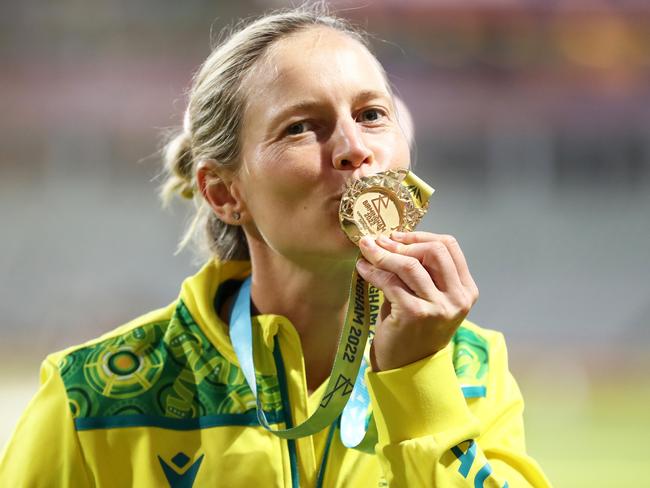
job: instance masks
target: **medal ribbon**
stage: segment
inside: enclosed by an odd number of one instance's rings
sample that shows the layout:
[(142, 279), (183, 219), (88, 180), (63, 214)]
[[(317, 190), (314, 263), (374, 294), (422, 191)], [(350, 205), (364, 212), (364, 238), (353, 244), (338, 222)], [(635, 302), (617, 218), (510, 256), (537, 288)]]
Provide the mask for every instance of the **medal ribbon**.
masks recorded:
[(413, 199), (415, 206), (419, 208), (424, 208), (427, 206), (429, 199), (435, 190), (429, 185), (413, 173), (409, 171), (403, 179), (402, 184), (405, 185), (410, 194)]
[(230, 328), (231, 340), (245, 378), (256, 400), (257, 406), (257, 415), (261, 425), (278, 436), (287, 439), (294, 439), (314, 434), (331, 425), (341, 412), (354, 388), (354, 382), (358, 374), (369, 332), (369, 323), (367, 319), (369, 314), (368, 287), (362, 277), (354, 272), (349, 294), (349, 304), (331, 375), (324, 393), (315, 412), (303, 423), (292, 428), (275, 430), (270, 425), (263, 410), (256, 382), (250, 308), (250, 294), (251, 276), (245, 280), (237, 294), (232, 314)]

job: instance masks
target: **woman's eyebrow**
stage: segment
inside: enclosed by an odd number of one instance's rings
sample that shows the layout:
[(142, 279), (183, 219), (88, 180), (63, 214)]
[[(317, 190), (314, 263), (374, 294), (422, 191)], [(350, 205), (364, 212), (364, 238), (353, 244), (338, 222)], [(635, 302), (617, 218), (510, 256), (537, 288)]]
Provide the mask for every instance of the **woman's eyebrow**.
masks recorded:
[(322, 104), (314, 100), (303, 100), (292, 104), (280, 110), (275, 114), (272, 115), (269, 127), (273, 128), (277, 126), (280, 122), (287, 118), (294, 113), (301, 112), (308, 112), (318, 108), (322, 106)]
[(363, 90), (356, 95), (354, 101), (355, 105), (365, 102), (369, 100), (378, 99), (382, 99), (390, 102), (391, 97), (386, 93), (376, 90)]

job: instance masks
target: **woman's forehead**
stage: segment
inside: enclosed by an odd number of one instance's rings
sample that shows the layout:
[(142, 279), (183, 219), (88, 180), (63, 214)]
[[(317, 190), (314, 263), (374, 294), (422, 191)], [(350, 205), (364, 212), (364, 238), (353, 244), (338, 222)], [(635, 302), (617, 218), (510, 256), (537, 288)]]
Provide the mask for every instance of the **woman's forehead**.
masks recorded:
[(290, 36), (277, 42), (272, 48), (251, 79), (251, 89), (255, 99), (261, 103), (265, 101), (268, 109), (268, 102), (289, 103), (298, 98), (330, 96), (355, 97), (360, 92), (374, 91), (390, 97), (385, 78), (378, 62), (370, 52), (358, 41), (345, 34), (329, 28), (314, 28)]

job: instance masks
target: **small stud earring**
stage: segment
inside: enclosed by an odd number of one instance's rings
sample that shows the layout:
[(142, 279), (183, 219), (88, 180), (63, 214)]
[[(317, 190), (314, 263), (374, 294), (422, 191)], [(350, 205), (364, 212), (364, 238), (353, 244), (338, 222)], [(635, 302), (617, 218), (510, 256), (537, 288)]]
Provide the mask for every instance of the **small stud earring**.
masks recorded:
[(233, 212), (232, 214), (232, 218), (237, 221), (241, 218), (239, 217), (241, 217), (239, 212)]

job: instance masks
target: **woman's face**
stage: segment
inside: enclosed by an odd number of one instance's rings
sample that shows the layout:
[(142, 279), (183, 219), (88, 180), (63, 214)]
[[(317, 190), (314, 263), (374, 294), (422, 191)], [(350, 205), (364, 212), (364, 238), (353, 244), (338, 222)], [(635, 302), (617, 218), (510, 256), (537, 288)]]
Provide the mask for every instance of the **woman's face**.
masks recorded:
[(376, 61), (360, 43), (330, 28), (313, 28), (277, 42), (272, 48), (268, 58), (247, 81), (248, 105), (244, 114), (242, 134), (242, 170), (237, 174), (236, 181), (253, 222), (246, 228), (250, 239), (258, 240), (275, 251), (293, 259), (316, 258), (352, 259), (356, 254), (356, 248), (342, 232), (337, 217), (342, 190), (346, 180), (395, 168), (408, 168), (410, 163), (408, 143), (398, 123), (392, 99)]

